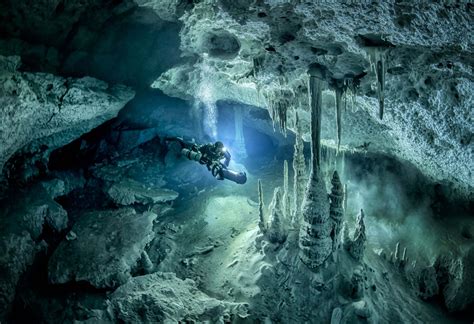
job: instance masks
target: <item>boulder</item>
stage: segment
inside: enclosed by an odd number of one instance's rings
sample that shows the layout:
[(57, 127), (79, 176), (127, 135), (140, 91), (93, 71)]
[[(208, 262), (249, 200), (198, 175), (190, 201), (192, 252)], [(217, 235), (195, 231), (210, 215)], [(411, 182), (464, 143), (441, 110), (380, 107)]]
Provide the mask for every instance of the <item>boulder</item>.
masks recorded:
[(131, 271), (137, 264), (146, 246), (154, 238), (153, 227), (153, 222), (157, 215), (150, 212), (138, 214), (131, 208), (124, 208), (119, 210), (97, 211), (82, 214), (71, 230), (76, 234), (76, 239), (62, 241), (50, 259), (48, 268), (49, 282), (56, 284), (61, 284), (73, 281), (85, 281), (97, 288), (114, 288), (126, 282), (131, 276)]
[(247, 316), (247, 304), (223, 301), (210, 297), (198, 289), (196, 283), (189, 279), (181, 280), (173, 273), (164, 273), (158, 272), (152, 274), (133, 278), (126, 284), (120, 287), (109, 297), (108, 308), (109, 315), (114, 322), (133, 323), (173, 323), (194, 321), (199, 322), (217, 322), (230, 321), (237, 318), (243, 318)]
[(154, 188), (148, 187), (141, 183), (132, 179), (125, 178), (109, 187), (107, 192), (108, 196), (118, 205), (131, 205), (137, 203), (145, 205), (159, 203), (164, 203), (175, 200), (178, 196), (178, 193), (172, 190), (163, 188)]
[(56, 231), (60, 231), (66, 228), (68, 219), (66, 211), (58, 204), (54, 201), (41, 184), (37, 184), (20, 192), (10, 193), (5, 200), (0, 202), (0, 315), (0, 319), (4, 318), (15, 295), (16, 286), (21, 276), (33, 262), (37, 252), (43, 250), (47, 244), (43, 241), (37, 243), (45, 225)]
[(106, 121), (116, 116), (118, 112), (134, 95), (134, 91), (124, 86), (110, 86), (105, 82), (88, 77), (77, 79), (60, 77), (44, 73), (18, 72), (21, 63), (19, 57), (0, 57), (0, 111), (0, 172), (8, 159), (20, 149), (24, 152), (37, 152), (43, 156), (49, 152), (72, 141)]

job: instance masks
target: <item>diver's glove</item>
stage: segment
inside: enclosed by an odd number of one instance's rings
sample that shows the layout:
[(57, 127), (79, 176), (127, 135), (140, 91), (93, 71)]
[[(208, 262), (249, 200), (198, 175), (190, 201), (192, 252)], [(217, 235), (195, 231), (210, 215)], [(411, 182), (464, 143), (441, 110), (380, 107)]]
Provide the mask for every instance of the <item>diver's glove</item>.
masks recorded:
[(216, 179), (220, 180), (224, 180), (224, 178), (222, 174), (223, 166), (220, 162), (213, 161), (209, 168), (213, 176), (217, 178)]

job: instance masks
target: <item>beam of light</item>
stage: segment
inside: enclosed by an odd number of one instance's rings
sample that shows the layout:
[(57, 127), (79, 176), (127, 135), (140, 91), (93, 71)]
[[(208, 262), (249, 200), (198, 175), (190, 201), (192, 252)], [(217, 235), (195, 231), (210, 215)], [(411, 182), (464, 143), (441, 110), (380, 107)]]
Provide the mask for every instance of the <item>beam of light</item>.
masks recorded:
[(204, 131), (215, 140), (217, 137), (217, 123), (218, 115), (215, 97), (214, 94), (214, 89), (212, 79), (212, 70), (208, 60), (208, 56), (204, 53), (202, 62), (200, 65), (201, 72), (200, 75), (200, 82), (198, 87), (197, 98), (202, 104), (204, 109)]

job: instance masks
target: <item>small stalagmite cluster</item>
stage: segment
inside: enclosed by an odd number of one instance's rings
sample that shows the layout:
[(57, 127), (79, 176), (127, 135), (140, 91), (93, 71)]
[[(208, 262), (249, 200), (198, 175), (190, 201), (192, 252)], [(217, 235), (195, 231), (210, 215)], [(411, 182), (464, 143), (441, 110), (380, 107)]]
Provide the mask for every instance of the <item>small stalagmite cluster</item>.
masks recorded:
[(356, 225), (355, 229), (351, 237), (344, 241), (344, 247), (354, 259), (359, 261), (363, 259), (364, 254), (366, 241), (366, 237), (364, 219), (365, 216), (363, 210), (361, 210), (357, 218)]
[(282, 191), (281, 187), (275, 187), (273, 197), (269, 207), (269, 217), (266, 217), (263, 196), (262, 182), (258, 179), (259, 212), (259, 221), (258, 225), (261, 233), (263, 233), (266, 239), (270, 242), (276, 244), (282, 244), (286, 239), (288, 234), (287, 230), (288, 226), (288, 222), (290, 214), (286, 212), (284, 197), (289, 194), (284, 190)]

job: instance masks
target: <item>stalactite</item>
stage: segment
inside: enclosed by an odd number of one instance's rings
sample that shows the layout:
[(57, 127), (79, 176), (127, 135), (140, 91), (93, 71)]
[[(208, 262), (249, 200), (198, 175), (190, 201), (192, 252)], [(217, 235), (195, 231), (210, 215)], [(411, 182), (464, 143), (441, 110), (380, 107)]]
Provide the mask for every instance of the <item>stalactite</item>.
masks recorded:
[(266, 231), (266, 224), (264, 212), (264, 203), (263, 196), (262, 183), (260, 179), (258, 179), (258, 189), (259, 209), (259, 223), (258, 223), (260, 231), (263, 233), (267, 232)]
[(335, 94), (336, 92), (336, 123), (337, 143), (337, 152), (338, 152), (340, 148), (342, 129), (341, 130), (342, 110), (342, 96), (344, 92), (343, 88), (339, 87), (336, 87)]
[(282, 243), (286, 240), (287, 234), (285, 228), (285, 221), (284, 212), (282, 206), (282, 199), (281, 188), (277, 187), (274, 191), (273, 199), (270, 205), (270, 220), (268, 226), (267, 234), (268, 240), (272, 243)]
[(385, 50), (378, 48), (371, 48), (369, 54), (372, 70), (375, 72), (377, 81), (377, 94), (379, 102), (379, 117), (382, 121), (384, 112), (384, 99), (385, 77), (386, 70), (385, 55)]
[(301, 209), (302, 201), (304, 196), (306, 180), (306, 168), (304, 152), (304, 143), (301, 134), (300, 124), (299, 120), (298, 113), (296, 113), (295, 122), (295, 126), (296, 132), (294, 149), (293, 166), (294, 175), (293, 190), (293, 219), (292, 223), (296, 225), (300, 223), (301, 215)]
[(311, 75), (309, 85), (310, 96), (311, 116), (311, 127), (312, 149), (312, 168), (313, 172), (320, 169), (320, 165), (321, 130), (322, 104), (322, 85), (323, 81), (316, 76)]
[(334, 171), (333, 176), (331, 182), (332, 186), (330, 196), (330, 215), (333, 225), (331, 234), (332, 242), (333, 240), (332, 248), (333, 254), (340, 246), (341, 228), (344, 214), (343, 210), (343, 206), (344, 194), (342, 185), (339, 177), (337, 171)]
[(284, 162), (284, 172), (283, 199), (283, 203), (284, 209), (285, 219), (289, 220), (291, 217), (291, 207), (290, 203), (289, 184), (289, 177), (288, 162), (286, 159)]
[(331, 222), (329, 216), (329, 204), (325, 184), (321, 174), (320, 165), (320, 145), (322, 92), (322, 80), (318, 77), (319, 71), (313, 69), (310, 73), (310, 84), (311, 128), (312, 150), (312, 169), (310, 179), (308, 183), (302, 209), (303, 219), (300, 229), (299, 237), (300, 259), (309, 269), (315, 270), (325, 262), (330, 257), (332, 250), (332, 241), (330, 236), (331, 226)]
[(344, 246), (353, 258), (357, 260), (362, 260), (364, 254), (365, 248), (366, 237), (364, 219), (365, 216), (363, 210), (361, 210), (357, 218), (356, 227), (352, 239), (351, 239), (344, 243)]

